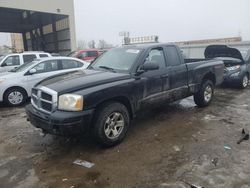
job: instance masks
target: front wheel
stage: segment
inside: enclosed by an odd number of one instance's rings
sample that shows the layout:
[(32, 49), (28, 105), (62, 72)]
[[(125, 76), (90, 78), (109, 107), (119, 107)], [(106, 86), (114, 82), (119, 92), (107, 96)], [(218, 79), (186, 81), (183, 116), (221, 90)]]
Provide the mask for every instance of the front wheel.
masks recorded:
[(20, 88), (13, 88), (9, 89), (5, 92), (4, 97), (4, 101), (7, 105), (15, 107), (15, 106), (19, 106), (23, 104), (24, 104), (24, 103), (27, 99), (27, 95), (25, 90)]
[(127, 109), (123, 104), (115, 102), (111, 102), (113, 103), (107, 103), (103, 105), (98, 109), (96, 114), (95, 117), (96, 118), (94, 124), (93, 131), (93, 135), (97, 142), (102, 145), (102, 146), (109, 147), (116, 145), (121, 142), (124, 138), (128, 129), (130, 120), (129, 114)]
[(199, 90), (194, 94), (194, 102), (195, 102), (197, 106), (202, 107), (208, 106), (209, 105), (213, 98), (214, 92), (214, 87), (213, 82), (209, 80), (204, 80), (206, 81), (203, 81), (201, 85)]
[(249, 78), (247, 74), (246, 74), (242, 77), (241, 81), (240, 86), (243, 90), (244, 89), (248, 86), (249, 80)]

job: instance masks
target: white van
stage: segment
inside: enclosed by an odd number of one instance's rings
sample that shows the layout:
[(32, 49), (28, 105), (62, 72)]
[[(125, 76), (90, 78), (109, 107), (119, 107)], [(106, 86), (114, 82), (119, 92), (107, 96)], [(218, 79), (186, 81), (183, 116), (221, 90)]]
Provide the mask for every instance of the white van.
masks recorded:
[(48, 53), (42, 52), (27, 51), (27, 52), (20, 53), (16, 53), (10, 54), (3, 56), (0, 57), (0, 73), (2, 72), (6, 72), (23, 64), (28, 63), (34, 60), (35, 59), (46, 57), (50, 57), (52, 56)]

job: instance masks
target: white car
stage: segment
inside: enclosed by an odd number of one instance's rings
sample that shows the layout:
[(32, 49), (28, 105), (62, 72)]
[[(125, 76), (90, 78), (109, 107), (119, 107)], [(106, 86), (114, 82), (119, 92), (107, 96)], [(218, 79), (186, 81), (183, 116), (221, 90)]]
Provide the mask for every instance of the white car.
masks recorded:
[(51, 57), (51, 54), (43, 52), (28, 51), (26, 52), (20, 53), (16, 53), (10, 54), (3, 56), (0, 57), (0, 73), (5, 72), (6, 72), (23, 64), (28, 63), (36, 59), (47, 57)]
[(33, 86), (42, 80), (48, 77), (58, 74), (71, 71), (78, 70), (82, 70), (88, 67), (89, 63), (76, 58), (64, 57), (51, 57), (45, 58), (35, 60), (29, 63), (24, 64), (15, 69), (5, 73), (0, 73), (0, 102), (4, 102), (11, 106), (17, 106), (23, 104), (31, 94), (31, 90)]

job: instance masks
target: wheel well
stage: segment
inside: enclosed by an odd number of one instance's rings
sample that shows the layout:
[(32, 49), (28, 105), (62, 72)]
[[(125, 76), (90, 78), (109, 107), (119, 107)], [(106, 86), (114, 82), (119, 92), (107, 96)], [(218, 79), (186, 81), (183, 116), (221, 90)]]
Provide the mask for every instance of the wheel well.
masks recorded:
[(5, 90), (5, 91), (3, 95), (4, 97), (8, 91), (12, 89), (19, 89), (24, 91), (26, 96), (28, 97), (28, 95), (27, 91), (23, 88), (19, 86), (15, 86), (11, 87)]
[(133, 111), (129, 100), (125, 97), (121, 96), (119, 96), (109, 99), (106, 100), (101, 102), (101, 103), (96, 106), (97, 109), (105, 103), (112, 102), (118, 102), (124, 105), (127, 109), (129, 113), (131, 120), (133, 117)]
[(246, 73), (249, 79), (249, 72), (246, 72)]
[(216, 82), (216, 79), (214, 74), (210, 72), (206, 74), (203, 78), (203, 80), (211, 80), (215, 86)]

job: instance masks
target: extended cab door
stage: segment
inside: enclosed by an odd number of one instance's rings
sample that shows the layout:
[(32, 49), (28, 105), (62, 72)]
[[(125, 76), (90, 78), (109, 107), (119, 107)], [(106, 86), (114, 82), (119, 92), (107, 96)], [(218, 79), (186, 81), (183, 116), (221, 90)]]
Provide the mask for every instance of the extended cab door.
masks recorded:
[(21, 62), (20, 64), (20, 56), (18, 55), (10, 55), (8, 56), (3, 60), (0, 68), (0, 72), (5, 72), (10, 71), (10, 70), (15, 68), (19, 66), (20, 66)]
[(177, 46), (167, 46), (163, 49), (165, 49), (166, 55), (169, 79), (170, 89), (172, 92), (172, 97), (176, 100), (185, 97), (188, 93), (188, 73), (186, 64), (182, 61), (181, 52), (175, 47)]
[(141, 79), (144, 80), (144, 85), (145, 83), (144, 89), (142, 102), (145, 104), (148, 104), (161, 101), (163, 96), (163, 89), (168, 83), (168, 76), (166, 70), (166, 64), (164, 52), (163, 48), (159, 47), (160, 48), (156, 48), (150, 49), (144, 61), (144, 63), (148, 61), (149, 62), (156, 63), (160, 66), (158, 70), (153, 70), (147, 71), (141, 74)]

